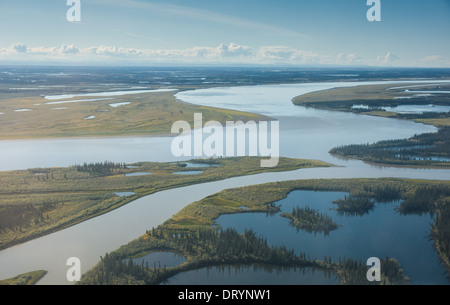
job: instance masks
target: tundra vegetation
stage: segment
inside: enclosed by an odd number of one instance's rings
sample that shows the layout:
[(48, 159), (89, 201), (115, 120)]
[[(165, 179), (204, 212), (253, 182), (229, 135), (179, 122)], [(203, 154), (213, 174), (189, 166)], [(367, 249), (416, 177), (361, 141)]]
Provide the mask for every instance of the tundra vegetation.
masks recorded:
[[(399, 85), (390, 85), (368, 85), (345, 88), (338, 88), (314, 92), (293, 98), (293, 103), (297, 105), (327, 110), (351, 112), (361, 114), (386, 117), (390, 118), (411, 120), (415, 122), (433, 125), (439, 129), (436, 133), (431, 133), (416, 135), (408, 139), (381, 141), (376, 143), (356, 144), (342, 146), (331, 149), (330, 153), (338, 157), (359, 159), (371, 163), (392, 166), (399, 166), (433, 168), (450, 168), (450, 112), (397, 113), (390, 111), (385, 107), (393, 107), (404, 105), (450, 106), (450, 84), (438, 84), (422, 85), (415, 87), (409, 83), (407, 90)], [(422, 94), (413, 94), (417, 90)], [(360, 104), (365, 107), (353, 107)], [(428, 91), (432, 93), (423, 94)]]
[[(281, 158), (278, 166), (271, 168), (260, 168), (260, 157), (237, 157), (233, 158), (221, 158), (198, 161), (193, 160), (193, 167), (187, 168), (186, 163), (180, 162), (141, 162), (133, 164), (128, 164), (109, 162), (87, 163), (61, 168), (35, 168), (35, 169), (0, 172), (0, 250), (22, 242), (63, 229), (115, 209), (141, 197), (160, 191), (194, 184), (220, 180), (232, 177), (248, 175), (272, 171), (288, 171), (302, 168), (319, 167), (327, 167), (333, 165), (321, 161)], [(194, 175), (173, 175), (174, 172), (197, 170), (202, 172)], [(213, 167), (195, 167), (195, 161), (201, 164), (208, 163), (218, 165)], [(149, 173), (145, 175), (127, 176), (134, 173)], [(124, 192), (130, 196), (121, 196), (117, 194)]]
[(33, 285), (35, 284), (42, 278), (47, 274), (47, 272), (42, 270), (37, 270), (39, 271), (34, 271), (19, 275), (13, 278), (6, 279), (0, 281), (0, 286), (4, 285), (15, 286)]
[[(429, 213), (436, 216), (435, 221), (430, 230), (430, 234), (437, 252), (449, 272), (450, 238), (449, 214), (450, 208), (450, 183), (446, 181), (429, 181), (386, 178), (376, 179), (329, 179), (285, 181), (225, 190), (189, 205), (160, 226), (148, 230), (145, 234), (114, 251), (103, 256), (96, 266), (83, 275), (81, 284), (158, 284), (181, 272), (212, 266), (220, 266), (234, 264), (259, 264), (289, 268), (311, 268), (336, 275), (340, 283), (347, 284), (406, 284), (410, 281), (404, 274), (399, 263), (393, 258), (385, 258), (382, 262), (382, 282), (368, 282), (366, 277), (367, 267), (365, 263), (349, 257), (333, 261), (328, 256), (321, 260), (310, 259), (305, 253), (297, 253), (285, 247), (271, 246), (264, 237), (258, 237), (255, 231), (248, 230), (241, 234), (230, 228), (222, 230), (215, 221), (220, 215), (236, 213), (252, 213), (256, 212), (275, 213), (280, 211), (276, 203), (295, 190), (332, 191), (348, 192), (352, 198), (359, 198), (346, 207), (348, 211), (352, 207), (359, 213), (358, 205), (363, 197), (382, 202), (401, 200), (398, 211), (405, 215), (417, 213)], [(167, 251), (186, 257), (186, 261), (177, 266), (172, 267), (133, 263), (130, 258), (140, 257), (155, 251)]]
[[(170, 135), (171, 127), (174, 122), (180, 120), (187, 121), (193, 126), (194, 113), (202, 113), (206, 121), (214, 120), (223, 123), (230, 121), (270, 120), (270, 118), (256, 114), (242, 112), (231, 110), (193, 105), (176, 100), (174, 95), (176, 91), (146, 93), (117, 96), (112, 99), (102, 100), (101, 96), (85, 98), (76, 97), (59, 100), (46, 100), (40, 96), (23, 96), (0, 99), (0, 112), (6, 113), (0, 117), (0, 139), (21, 139), (112, 136), (127, 136)], [(27, 109), (30, 111), (17, 112), (13, 110)], [(109, 104), (123, 104), (119, 107), (113, 107)]]

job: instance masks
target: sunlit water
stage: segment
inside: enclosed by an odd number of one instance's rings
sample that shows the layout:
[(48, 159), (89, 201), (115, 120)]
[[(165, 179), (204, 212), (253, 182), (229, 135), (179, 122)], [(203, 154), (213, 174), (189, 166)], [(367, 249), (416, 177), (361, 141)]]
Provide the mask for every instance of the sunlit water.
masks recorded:
[[(386, 139), (406, 138), (415, 134), (436, 131), (434, 127), (402, 120), (397, 120), (346, 113), (315, 110), (292, 105), (291, 99), (295, 96), (316, 90), (326, 89), (343, 84), (310, 84), (220, 88), (190, 91), (178, 93), (177, 98), (188, 102), (216, 106), (260, 113), (276, 118), (280, 123), (280, 156), (317, 159), (333, 163), (342, 167), (307, 169), (281, 173), (268, 173), (185, 187), (161, 192), (141, 198), (119, 209), (69, 228), (5, 250), (0, 252), (0, 278), (5, 278), (33, 270), (44, 269), (50, 272), (39, 283), (44, 284), (69, 284), (66, 279), (66, 262), (69, 257), (75, 256), (81, 259), (83, 273), (99, 261), (99, 257), (143, 234), (146, 230), (161, 224), (188, 204), (227, 188), (284, 180), (319, 178), (392, 177), (450, 180), (450, 172), (446, 170), (433, 170), (374, 167), (359, 161), (346, 161), (337, 159), (328, 154), (329, 149), (339, 145), (373, 142)], [(193, 159), (189, 157), (177, 158), (171, 152), (172, 137), (123, 137), (117, 138), (37, 140), (0, 141), (0, 170), (24, 169), (40, 167), (67, 166), (89, 162), (109, 161), (130, 163), (140, 161), (179, 161)]]
[(331, 217), (340, 227), (327, 235), (320, 233), (311, 233), (297, 229), (291, 226), (289, 220), (278, 213), (273, 215), (268, 215), (261, 213), (224, 215), (217, 218), (217, 224), (224, 229), (229, 228), (235, 228), (239, 233), (247, 229), (251, 229), (268, 239), (269, 244), (279, 246), (283, 245), (298, 252), (303, 252), (313, 259), (321, 259), (325, 256), (330, 257), (335, 261), (344, 257), (351, 257), (364, 262), (370, 257), (378, 257), (383, 259), (387, 256), (398, 260), (406, 275), (410, 277), (412, 284), (448, 284), (443, 268), (429, 238), (429, 231), (432, 220), (429, 214), (401, 216), (395, 209), (400, 202), (386, 203), (376, 203), (374, 209), (362, 216), (352, 216), (342, 215), (337, 212), (332, 201), (343, 198), (349, 194), (337, 192), (294, 191), (284, 199), (274, 203), (281, 208), (281, 212), (291, 212), (294, 207), (309, 207)]

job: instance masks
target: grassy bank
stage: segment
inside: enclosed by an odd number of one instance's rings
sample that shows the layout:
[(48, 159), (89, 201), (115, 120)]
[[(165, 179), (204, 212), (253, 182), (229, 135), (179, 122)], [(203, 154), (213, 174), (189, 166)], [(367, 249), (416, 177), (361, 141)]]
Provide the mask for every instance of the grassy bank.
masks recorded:
[[(359, 159), (369, 163), (390, 166), (419, 167), (426, 168), (450, 168), (450, 139), (448, 135), (450, 128), (450, 113), (397, 113), (384, 110), (383, 107), (393, 107), (401, 105), (433, 105), (450, 106), (450, 94), (425, 94), (413, 95), (414, 90), (427, 91), (449, 91), (450, 85), (446, 84), (412, 87), (409, 83), (407, 92), (401, 85), (379, 85), (359, 86), (347, 88), (339, 88), (315, 92), (293, 98), (293, 104), (326, 110), (351, 112), (361, 114), (399, 119), (411, 120), (418, 123), (433, 125), (439, 128), (438, 133), (417, 135), (408, 139), (389, 141), (383, 141), (371, 144), (356, 145), (349, 145), (333, 148), (330, 153), (339, 157)], [(355, 108), (355, 104), (365, 106)]]
[(20, 285), (33, 285), (37, 283), (37, 282), (47, 274), (47, 272), (42, 270), (38, 270), (40, 271), (35, 271), (19, 275), (13, 278), (2, 280), (0, 282), (0, 286), (3, 285), (17, 286)]
[[(269, 168), (260, 168), (260, 158), (254, 157), (238, 157), (218, 159), (214, 160), (217, 166), (196, 168), (194, 167), (186, 168), (184, 163), (168, 163), (146, 162), (100, 171), (93, 164), (89, 165), (83, 171), (83, 166), (62, 168), (44, 168), (16, 171), (0, 172), (0, 245), (1, 249), (62, 229), (110, 211), (126, 204), (143, 196), (168, 189), (234, 177), (254, 174), (271, 171), (285, 171), (303, 168), (330, 166), (330, 164), (318, 161), (281, 158), (277, 167)], [(174, 172), (200, 170), (200, 174), (178, 175)], [(124, 176), (131, 173), (145, 173), (139, 176)], [(122, 192), (130, 192), (123, 197)]]
[[(367, 266), (350, 258), (344, 258), (335, 263), (326, 258), (322, 261), (308, 259), (304, 254), (294, 254), (290, 249), (268, 246), (264, 238), (255, 239), (253, 231), (238, 234), (232, 230), (221, 231), (215, 222), (220, 215), (236, 213), (248, 213), (257, 212), (274, 213), (280, 210), (274, 203), (284, 198), (293, 190), (335, 191), (348, 192), (351, 196), (364, 197), (379, 201), (402, 200), (398, 211), (405, 215), (416, 213), (438, 213), (442, 208), (442, 202), (450, 199), (450, 181), (429, 181), (386, 178), (378, 179), (330, 179), (287, 181), (224, 190), (189, 205), (159, 227), (149, 229), (145, 234), (107, 255), (92, 269), (83, 276), (82, 284), (156, 284), (178, 273), (208, 266), (232, 264), (237, 262), (249, 264), (260, 263), (286, 267), (314, 268), (337, 275), (342, 282), (348, 284), (368, 284), (365, 277)], [(131, 265), (125, 263), (129, 258), (142, 256), (153, 251), (170, 251), (186, 257), (186, 262), (178, 266), (168, 268), (144, 267), (125, 267)], [(384, 284), (406, 284), (408, 280), (395, 260), (387, 258), (383, 262), (385, 272), (382, 276)], [(448, 236), (442, 231), (440, 237), (434, 239), (435, 245), (448, 245)], [(442, 248), (439, 252), (444, 262), (448, 261), (449, 253)], [(354, 209), (359, 209), (356, 201)], [(235, 249), (247, 249), (240, 252)], [(241, 244), (248, 244), (246, 248)], [(448, 219), (442, 222), (448, 223)]]
[[(175, 92), (157, 92), (151, 93), (117, 96), (107, 100), (95, 100), (102, 98), (93, 96), (86, 98), (75, 97), (58, 100), (46, 100), (42, 97), (18, 97), (0, 100), (0, 112), (4, 113), (0, 118), (0, 139), (24, 139), (82, 137), (154, 135), (171, 135), (171, 125), (178, 120), (188, 121), (193, 127), (194, 113), (202, 113), (204, 121), (216, 120), (222, 123), (229, 121), (269, 120), (269, 118), (255, 114), (236, 111), (232, 110), (198, 106), (178, 101), (174, 96)], [(109, 105), (118, 103), (129, 103), (114, 107)], [(25, 109), (29, 111), (14, 111)]]
[[(444, 84), (425, 86), (422, 84), (414, 88), (412, 83), (405, 83), (404, 86), (408, 86), (408, 92), (401, 84), (391, 85), (366, 85), (343, 88), (336, 88), (313, 92), (293, 98), (292, 102), (296, 105), (325, 110), (350, 112), (354, 113), (401, 119), (406, 119), (425, 124), (433, 125), (439, 127), (446, 126), (450, 126), (450, 118), (448, 113), (403, 114), (384, 110), (383, 107), (395, 107), (401, 105), (425, 105), (450, 106), (450, 94), (425, 94), (416, 96), (413, 94), (414, 90), (427, 91), (450, 91), (450, 84)], [(367, 107), (354, 108), (355, 105), (363, 105)]]

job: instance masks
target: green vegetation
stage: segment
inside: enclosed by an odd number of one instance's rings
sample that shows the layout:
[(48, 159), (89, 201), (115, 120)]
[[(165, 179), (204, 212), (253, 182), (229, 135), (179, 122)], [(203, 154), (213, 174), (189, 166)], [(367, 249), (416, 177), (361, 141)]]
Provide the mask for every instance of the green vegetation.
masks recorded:
[(340, 226), (334, 222), (331, 217), (325, 214), (311, 208), (307, 206), (308, 207), (303, 208), (295, 207), (291, 213), (281, 213), (280, 216), (288, 218), (290, 221), (291, 225), (295, 227), (299, 230), (303, 230), (310, 233), (324, 233), (322, 234), (327, 235), (332, 231), (337, 229)]
[[(346, 88), (339, 88), (310, 93), (293, 99), (294, 104), (326, 110), (354, 112), (355, 113), (401, 119), (411, 120), (419, 123), (430, 124), (439, 128), (438, 133), (428, 133), (401, 140), (382, 141), (373, 144), (349, 145), (333, 148), (330, 153), (339, 157), (359, 159), (370, 163), (414, 167), (421, 167), (450, 168), (450, 113), (437, 113), (405, 114), (385, 111), (382, 107), (392, 107), (411, 104), (416, 105), (450, 105), (450, 94), (411, 95), (415, 88), (409, 87), (410, 91), (406, 91), (398, 85), (370, 85)], [(421, 91), (433, 90), (440, 91), (448, 90), (449, 84), (420, 86)], [(353, 105), (365, 105), (356, 109)]]
[[(324, 162), (284, 158), (280, 158), (277, 168), (260, 168), (260, 158), (254, 157), (238, 157), (236, 158), (221, 158), (214, 161), (218, 166), (201, 168), (202, 173), (194, 175), (176, 175), (172, 173), (180, 171), (180, 167), (175, 163), (139, 162), (132, 166), (107, 162), (80, 165), (64, 168), (42, 168), (16, 171), (0, 172), (0, 250), (11, 246), (70, 226), (110, 211), (126, 204), (140, 197), (167, 189), (229, 178), (239, 176), (255, 174), (270, 171), (285, 171), (311, 167), (332, 166)], [(153, 174), (137, 176), (125, 176), (125, 174), (146, 172)], [(118, 192), (132, 192), (136, 194), (128, 196), (117, 196)], [(190, 170), (196, 167), (187, 169), (183, 168), (181, 170)]]
[(440, 258), (448, 273), (450, 274), (450, 209), (450, 200), (448, 196), (444, 199), (440, 199), (439, 206), (435, 211), (435, 221), (432, 226), (430, 235), (434, 242), (434, 246)]
[(76, 170), (80, 172), (84, 172), (89, 173), (92, 175), (103, 176), (108, 176), (114, 173), (114, 171), (118, 170), (125, 169), (127, 168), (126, 164), (122, 163), (117, 163), (105, 161), (106, 162), (88, 163), (90, 164), (85, 163), (82, 165), (75, 165)]
[[(312, 260), (302, 253), (296, 254), (289, 249), (269, 246), (264, 238), (257, 238), (254, 232), (249, 231), (239, 235), (233, 230), (221, 230), (214, 221), (222, 214), (260, 212), (273, 213), (280, 210), (274, 203), (284, 198), (295, 190), (333, 191), (347, 192), (353, 198), (378, 198), (382, 201), (402, 200), (402, 204), (417, 197), (424, 189), (428, 189), (427, 202), (422, 202), (427, 205), (428, 212), (438, 215), (439, 222), (434, 223), (432, 238), (442, 260), (448, 264), (450, 238), (449, 225), (450, 181), (429, 181), (386, 178), (377, 179), (334, 179), (304, 180), (277, 182), (225, 190), (191, 204), (160, 226), (149, 230), (143, 235), (104, 257), (97, 265), (83, 276), (81, 284), (157, 284), (181, 272), (209, 266), (226, 265), (237, 263), (250, 264), (259, 263), (285, 267), (312, 268), (336, 274), (343, 284), (404, 284), (409, 282), (396, 260), (388, 258), (382, 262), (382, 282), (369, 283), (366, 279), (367, 266), (350, 258), (345, 258), (333, 263), (329, 257), (322, 261)], [(186, 257), (186, 261), (177, 267), (163, 267), (136, 265), (130, 266), (129, 258), (143, 255), (153, 251), (167, 251), (177, 253)], [(353, 207), (359, 209), (357, 201), (353, 201)]]
[[(382, 107), (394, 107), (407, 104), (420, 105), (441, 105), (446, 106), (450, 105), (450, 95), (446, 94), (428, 95), (417, 96), (413, 95), (414, 90), (427, 91), (448, 91), (450, 85), (446, 84), (424, 86), (420, 83), (417, 88), (411, 87), (415, 84), (407, 84), (409, 91), (405, 91), (401, 84), (366, 85), (331, 89), (308, 93), (294, 98), (293, 104), (325, 110), (342, 111), (394, 118), (417, 120), (421, 122), (441, 126), (449, 125), (450, 121), (448, 114), (428, 113), (422, 115), (418, 114), (403, 114), (386, 111)], [(355, 108), (354, 105), (362, 105), (367, 106)], [(429, 123), (434, 120), (435, 124)]]
[[(117, 96), (112, 100), (105, 100), (73, 102), (81, 98), (69, 98), (62, 100), (72, 103), (56, 104), (45, 104), (49, 102), (62, 102), (58, 100), (48, 101), (39, 96), (35, 97), (20, 97), (0, 99), (0, 111), (8, 115), (0, 115), (0, 139), (50, 138), (59, 137), (129, 136), (136, 135), (171, 135), (171, 125), (178, 120), (188, 121), (193, 127), (194, 113), (202, 113), (205, 121), (215, 120), (220, 122), (231, 121), (268, 120), (269, 118), (259, 115), (231, 110), (199, 106), (177, 101), (173, 92), (156, 92), (142, 94)], [(118, 107), (110, 107), (110, 103), (131, 103)], [(33, 111), (23, 112), (13, 112), (17, 109), (30, 109)], [(95, 119), (85, 119), (94, 115)], [(55, 110), (54, 108), (65, 108)], [(89, 97), (90, 100), (96, 97)]]
[(350, 285), (368, 285), (372, 284), (387, 285), (405, 285), (409, 284), (409, 278), (405, 276), (398, 261), (394, 259), (386, 257), (381, 263), (380, 269), (382, 270), (381, 275), (381, 282), (368, 282), (366, 277), (367, 271), (367, 265), (363, 262), (348, 258), (340, 259), (337, 273), (343, 284)]
[(383, 164), (399, 166), (429, 167), (442, 168), (450, 168), (450, 127), (441, 127), (437, 133), (429, 133), (418, 135), (408, 139), (383, 141), (372, 144), (349, 145), (337, 147), (330, 150), (331, 154), (342, 157), (358, 159), (371, 163)]
[[(156, 230), (152, 230), (152, 234), (147, 233), (146, 237), (135, 241), (131, 247), (120, 249), (113, 253), (105, 255), (97, 265), (82, 277), (81, 285), (155, 285), (166, 281), (171, 277), (179, 273), (211, 266), (224, 266), (234, 264), (246, 265), (257, 264), (263, 264), (269, 266), (300, 269), (308, 268), (338, 275), (341, 282), (345, 284), (408, 284), (409, 280), (403, 273), (398, 263), (396, 264), (389, 260), (382, 263), (382, 282), (368, 282), (366, 278), (367, 266), (356, 264), (353, 260), (345, 259), (335, 264), (330, 259), (325, 257), (323, 261), (310, 260), (304, 253), (296, 254), (291, 250), (284, 247), (278, 247), (268, 246), (267, 241), (263, 238), (256, 236), (255, 232), (249, 230), (240, 235), (234, 229), (228, 229), (224, 231), (204, 228), (190, 233), (169, 234), (161, 228)], [(173, 251), (187, 256), (187, 261), (175, 267), (150, 266), (146, 264), (134, 264), (131, 259), (126, 260), (125, 257), (131, 254), (133, 250), (148, 247), (163, 248), (167, 251)], [(364, 277), (359, 275), (364, 271)]]
[(40, 271), (35, 271), (19, 275), (13, 278), (2, 280), (0, 282), (0, 286), (3, 285), (33, 285), (35, 284), (42, 278), (47, 274), (47, 271), (39, 270)]
[(144, 284), (148, 285), (161, 283), (177, 273), (215, 265), (223, 265), (236, 263), (243, 264), (261, 263), (292, 266), (313, 267), (320, 267), (319, 263), (308, 262), (301, 256), (297, 255), (283, 247), (270, 247), (265, 240), (256, 236), (254, 232), (248, 231), (243, 234), (239, 234), (235, 231), (230, 229), (223, 231), (203, 228), (190, 233), (170, 234), (163, 229), (153, 230), (153, 234), (147, 234), (146, 239), (142, 239), (139, 246), (158, 245), (167, 249), (181, 253), (187, 257), (187, 261), (181, 265), (174, 267), (163, 267), (135, 265), (122, 259), (122, 255), (115, 253), (106, 255), (92, 272), (84, 275), (81, 284), (87, 285), (92, 284)]
[(333, 203), (337, 205), (336, 209), (340, 215), (353, 216), (361, 216), (367, 214), (374, 208), (375, 204), (372, 199), (365, 196), (348, 196), (350, 197), (345, 196), (345, 198), (336, 200)]
[(424, 185), (418, 187), (407, 196), (398, 209), (399, 212), (404, 215), (413, 214), (418, 214), (429, 213), (431, 214), (439, 212), (439, 210), (446, 208), (445, 200), (450, 199), (450, 189), (445, 185)]

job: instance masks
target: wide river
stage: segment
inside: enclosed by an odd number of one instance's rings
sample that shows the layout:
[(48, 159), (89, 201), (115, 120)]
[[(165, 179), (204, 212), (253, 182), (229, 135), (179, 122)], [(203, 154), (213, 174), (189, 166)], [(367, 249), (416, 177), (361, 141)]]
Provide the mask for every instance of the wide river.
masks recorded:
[[(292, 105), (291, 98), (301, 94), (335, 87), (352, 86), (362, 84), (376, 84), (377, 82), (356, 83), (307, 83), (303, 84), (218, 88), (181, 92), (176, 95), (178, 99), (195, 104), (235, 109), (263, 114), (278, 119), (280, 124), (280, 155), (288, 157), (320, 159), (343, 167), (305, 169), (280, 173), (267, 173), (244, 177), (240, 177), (164, 191), (144, 197), (114, 211), (58, 232), (0, 251), (0, 279), (35, 270), (46, 270), (50, 271), (38, 284), (70, 284), (65, 277), (69, 268), (66, 264), (68, 258), (77, 257), (81, 260), (83, 273), (88, 270), (99, 261), (99, 257), (142, 235), (146, 230), (159, 225), (190, 203), (227, 188), (285, 180), (320, 178), (393, 177), (450, 180), (450, 170), (429, 170), (371, 166), (359, 161), (345, 161), (333, 157), (327, 152), (335, 146), (356, 143), (368, 143), (381, 140), (406, 138), (416, 134), (437, 131), (434, 127), (407, 121), (360, 115), (350, 113), (315, 110)], [(172, 137), (120, 137), (113, 138), (0, 141), (0, 170), (26, 169), (36, 167), (68, 166), (79, 163), (109, 160), (116, 162), (157, 161), (175, 161), (180, 159), (173, 156), (171, 152)], [(395, 85), (401, 82), (390, 82)]]

